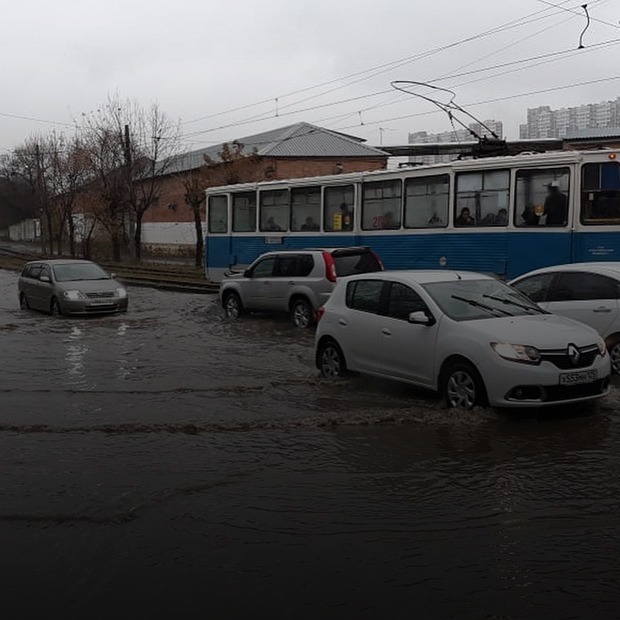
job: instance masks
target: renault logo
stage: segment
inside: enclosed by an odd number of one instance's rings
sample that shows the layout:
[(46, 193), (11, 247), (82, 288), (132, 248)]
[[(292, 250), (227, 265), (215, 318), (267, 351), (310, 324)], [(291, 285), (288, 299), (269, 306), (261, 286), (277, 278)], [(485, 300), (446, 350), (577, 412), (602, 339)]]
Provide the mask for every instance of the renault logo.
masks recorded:
[(578, 365), (580, 358), (580, 352), (578, 348), (573, 344), (569, 344), (567, 348), (567, 354), (573, 365), (576, 366)]

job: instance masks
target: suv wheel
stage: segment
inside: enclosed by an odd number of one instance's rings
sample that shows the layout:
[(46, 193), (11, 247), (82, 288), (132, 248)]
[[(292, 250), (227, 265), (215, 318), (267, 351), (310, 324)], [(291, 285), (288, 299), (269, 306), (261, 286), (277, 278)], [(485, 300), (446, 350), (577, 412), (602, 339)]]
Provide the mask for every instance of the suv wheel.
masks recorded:
[(477, 405), (483, 405), (486, 399), (483, 381), (475, 367), (469, 363), (465, 362), (457, 362), (447, 367), (443, 374), (440, 391), (446, 406), (450, 408), (458, 407), (466, 409), (470, 409)]
[(243, 313), (243, 306), (241, 301), (239, 297), (236, 293), (228, 293), (224, 298), (223, 306), (226, 318), (231, 319), (236, 319), (240, 317)]
[(347, 373), (345, 358), (340, 348), (336, 342), (332, 340), (327, 340), (321, 344), (318, 353), (318, 359), (320, 372), (323, 377), (328, 378), (336, 378), (345, 376)]
[(314, 312), (312, 307), (308, 301), (302, 298), (294, 300), (291, 307), (291, 318), (294, 325), (299, 328), (309, 328), (314, 322)]

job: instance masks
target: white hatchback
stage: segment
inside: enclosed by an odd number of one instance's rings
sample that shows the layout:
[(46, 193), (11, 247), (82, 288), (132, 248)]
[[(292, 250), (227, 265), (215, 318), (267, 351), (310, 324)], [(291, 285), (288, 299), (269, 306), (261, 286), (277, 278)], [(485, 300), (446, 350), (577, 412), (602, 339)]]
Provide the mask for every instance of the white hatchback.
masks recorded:
[(580, 321), (597, 330), (604, 339), (609, 352), (613, 371), (620, 374), (620, 262), (592, 262), (556, 265), (531, 271), (512, 280), (509, 284), (527, 296), (545, 310)]
[(611, 368), (604, 342), (595, 330), (576, 321), (546, 312), (520, 293), (493, 277), (479, 273), (441, 270), (380, 272), (350, 277), (338, 283), (326, 304), (320, 309), (315, 341), (315, 362), (324, 377), (339, 377), (349, 370), (401, 381), (440, 392), (447, 406), (468, 408), (485, 404), (501, 407), (537, 407), (594, 400), (608, 393)]

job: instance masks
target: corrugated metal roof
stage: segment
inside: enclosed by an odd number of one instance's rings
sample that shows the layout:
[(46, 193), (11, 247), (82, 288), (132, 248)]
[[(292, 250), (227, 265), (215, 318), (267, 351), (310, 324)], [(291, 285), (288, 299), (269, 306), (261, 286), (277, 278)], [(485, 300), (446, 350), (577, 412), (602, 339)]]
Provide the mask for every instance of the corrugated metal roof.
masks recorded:
[(567, 135), (564, 139), (568, 141), (572, 140), (583, 139), (608, 138), (620, 138), (620, 127), (607, 127), (605, 128), (587, 128), (579, 130)]
[[(255, 150), (260, 157), (293, 157), (297, 158), (328, 157), (346, 158), (351, 157), (389, 157), (388, 153), (377, 148), (362, 144), (362, 139), (302, 122), (296, 124), (233, 140), (244, 145), (244, 153), (250, 154)], [(205, 155), (217, 161), (224, 143), (179, 155), (168, 168), (167, 173), (177, 173), (198, 168), (203, 165)]]

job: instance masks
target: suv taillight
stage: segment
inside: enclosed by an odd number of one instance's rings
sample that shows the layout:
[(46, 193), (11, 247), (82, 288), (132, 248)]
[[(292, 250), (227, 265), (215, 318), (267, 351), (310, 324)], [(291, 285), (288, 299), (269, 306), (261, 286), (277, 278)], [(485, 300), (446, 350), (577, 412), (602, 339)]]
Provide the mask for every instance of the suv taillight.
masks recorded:
[(331, 282), (336, 282), (337, 278), (336, 267), (335, 262), (332, 256), (329, 252), (323, 252), (323, 256), (325, 263), (326, 272), (325, 273), (327, 280)]
[(316, 322), (318, 323), (321, 319), (325, 312), (325, 308), (322, 306), (318, 308), (316, 312)]
[(380, 258), (379, 257), (374, 251), (370, 250), (370, 252), (380, 266), (381, 270), (384, 270), (384, 266)]

